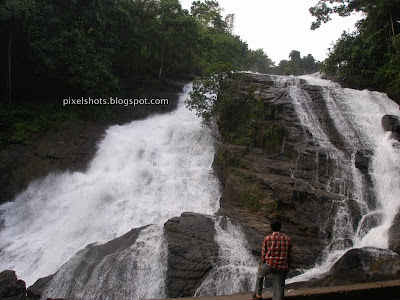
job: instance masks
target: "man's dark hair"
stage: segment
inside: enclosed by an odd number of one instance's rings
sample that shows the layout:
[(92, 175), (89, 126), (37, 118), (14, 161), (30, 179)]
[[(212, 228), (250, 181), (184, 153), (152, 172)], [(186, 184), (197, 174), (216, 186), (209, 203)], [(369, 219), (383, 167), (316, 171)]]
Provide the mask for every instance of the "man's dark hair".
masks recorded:
[(270, 223), (271, 229), (273, 232), (280, 231), (282, 226), (282, 224), (279, 220), (275, 219), (276, 220), (272, 220), (271, 225)]

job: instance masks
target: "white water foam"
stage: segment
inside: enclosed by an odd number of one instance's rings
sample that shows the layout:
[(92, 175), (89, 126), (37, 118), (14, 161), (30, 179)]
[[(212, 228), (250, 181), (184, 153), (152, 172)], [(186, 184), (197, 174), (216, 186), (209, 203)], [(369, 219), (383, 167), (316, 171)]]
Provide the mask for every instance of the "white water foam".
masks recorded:
[(141, 231), (135, 242), (132, 246), (121, 251), (114, 252), (106, 256), (99, 262), (94, 265), (86, 263), (85, 256), (90, 249), (86, 248), (76, 255), (64, 265), (60, 269), (56, 274), (54, 279), (46, 290), (41, 299), (54, 298), (60, 298), (94, 300), (146, 299), (162, 298), (166, 298), (165, 280), (167, 269), (167, 245), (163, 235), (163, 227), (152, 225)]
[(1, 218), (5, 221), (0, 233), (0, 270), (12, 269), (30, 285), (37, 279), (54, 273), (77, 252), (90, 243), (109, 240), (122, 235), (134, 228), (149, 224), (161, 224), (185, 211), (209, 214), (215, 213), (219, 207), (220, 186), (211, 169), (214, 155), (213, 139), (209, 130), (201, 126), (201, 119), (185, 107), (184, 101), (188, 96), (192, 86), (186, 86), (177, 109), (169, 114), (158, 115), (122, 126), (112, 126), (107, 130), (105, 138), (99, 145), (96, 156), (86, 172), (54, 174), (33, 183), (12, 202), (0, 206)]
[[(195, 296), (205, 296), (228, 295), (244, 291), (249, 291), (254, 289), (255, 282), (255, 278), (257, 271), (257, 263), (250, 251), (243, 233), (239, 226), (235, 225), (227, 218), (219, 217), (215, 222), (215, 226), (216, 234), (215, 239), (219, 246), (219, 251), (218, 260), (214, 268), (196, 291)], [(226, 229), (223, 228), (222, 222), (226, 221)]]
[[(351, 217), (347, 207), (342, 205), (338, 209), (334, 227), (335, 232), (332, 241), (333, 243), (337, 239), (351, 238), (353, 246), (326, 249), (323, 262), (301, 275), (291, 279), (287, 282), (294, 282), (313, 279), (320, 276), (330, 270), (333, 264), (350, 248), (369, 247), (388, 248), (388, 231), (393, 221), (395, 214), (399, 211), (400, 185), (400, 151), (397, 146), (398, 142), (390, 138), (392, 133), (385, 133), (381, 126), (381, 119), (386, 114), (400, 115), (398, 106), (384, 94), (376, 92), (360, 91), (349, 89), (343, 89), (337, 84), (322, 79), (315, 75), (313, 76), (299, 76), (310, 84), (322, 86), (324, 99), (331, 117), (340, 133), (346, 141), (347, 146), (352, 155), (349, 166), (351, 170), (352, 190), (345, 194), (358, 202), (363, 216), (356, 231), (353, 231), (351, 223), (345, 219)], [(377, 208), (371, 211), (363, 198), (361, 174), (355, 167), (355, 152), (365, 148), (372, 150), (373, 156), (369, 172), (373, 180), (377, 202)], [(364, 226), (368, 217), (378, 215), (383, 220), (371, 229)], [(322, 140), (323, 144), (327, 145), (323, 135), (319, 134), (319, 128), (309, 129), (318, 139)], [(318, 126), (317, 122), (306, 122), (306, 126)], [(363, 229), (368, 231), (363, 233)]]

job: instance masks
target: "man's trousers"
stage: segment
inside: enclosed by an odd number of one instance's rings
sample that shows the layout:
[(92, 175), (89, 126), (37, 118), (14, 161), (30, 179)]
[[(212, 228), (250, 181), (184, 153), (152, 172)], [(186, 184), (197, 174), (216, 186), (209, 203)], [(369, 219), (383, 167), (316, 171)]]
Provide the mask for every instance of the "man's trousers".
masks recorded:
[(257, 275), (255, 293), (259, 295), (262, 295), (262, 291), (264, 279), (268, 274), (272, 274), (273, 280), (273, 296), (272, 300), (283, 300), (284, 298), (284, 291), (285, 279), (287, 272), (288, 271), (276, 269), (271, 267), (266, 263), (265, 263), (259, 267)]

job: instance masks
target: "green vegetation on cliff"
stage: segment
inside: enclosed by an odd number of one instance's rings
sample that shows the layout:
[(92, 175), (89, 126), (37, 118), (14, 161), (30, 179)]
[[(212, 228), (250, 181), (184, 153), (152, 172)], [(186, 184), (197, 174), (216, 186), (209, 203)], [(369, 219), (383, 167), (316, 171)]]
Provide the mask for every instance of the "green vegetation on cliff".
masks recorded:
[(218, 125), (218, 129), (224, 142), (237, 145), (243, 146), (263, 148), (269, 153), (279, 153), (285, 134), (285, 129), (276, 122), (277, 107), (268, 102), (263, 101), (259, 94), (259, 86), (255, 83), (249, 83), (246, 76), (240, 73), (232, 74), (221, 74), (195, 81), (191, 98), (186, 102), (189, 109), (194, 110), (202, 118), (204, 125), (210, 125), (214, 118)]

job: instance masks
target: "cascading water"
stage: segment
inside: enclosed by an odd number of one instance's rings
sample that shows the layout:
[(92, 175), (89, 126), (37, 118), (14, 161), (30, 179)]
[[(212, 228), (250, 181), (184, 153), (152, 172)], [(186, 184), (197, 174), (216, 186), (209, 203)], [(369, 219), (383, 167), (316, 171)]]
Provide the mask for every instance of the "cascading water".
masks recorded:
[(214, 268), (196, 291), (195, 296), (227, 295), (254, 289), (257, 262), (251, 254), (248, 248), (244, 235), (239, 226), (232, 224), (229, 218), (219, 217), (215, 222), (216, 237), (215, 238), (219, 246), (219, 253), (218, 260)]
[(121, 251), (117, 251), (106, 254), (96, 265), (86, 262), (94, 260), (93, 256), (89, 254), (91, 247), (87, 247), (62, 266), (42, 295), (41, 299), (54, 298), (60, 298), (94, 300), (142, 299), (166, 298), (165, 282), (165, 278), (167, 270), (167, 246), (163, 236), (163, 228), (156, 225), (151, 225), (140, 232), (138, 237), (133, 245)]
[[(336, 207), (333, 228), (333, 235), (330, 243), (324, 252), (323, 262), (307, 272), (288, 281), (293, 282), (311, 279), (326, 273), (335, 262), (350, 248), (369, 246), (384, 248), (388, 248), (388, 231), (399, 208), (398, 199), (400, 195), (400, 179), (399, 175), (400, 151), (394, 145), (397, 141), (390, 139), (390, 133), (385, 133), (381, 127), (381, 120), (384, 114), (400, 115), (397, 105), (384, 94), (376, 92), (360, 91), (349, 89), (342, 89), (338, 85), (314, 76), (301, 76), (308, 84), (320, 86), (322, 90), (323, 99), (330, 117), (345, 143), (343, 149), (339, 149), (330, 142), (321, 123), (311, 109), (312, 101), (305, 91), (301, 89), (299, 81), (295, 81), (290, 77), (285, 81), (285, 77), (278, 77), (277, 86), (283, 87), (287, 86), (297, 114), (303, 127), (307, 129), (320, 147), (327, 150), (328, 157), (336, 163), (331, 177), (325, 189), (339, 196), (334, 200), (332, 205)], [(377, 202), (375, 206), (370, 204), (365, 197), (366, 184), (363, 180), (360, 172), (355, 166), (355, 156), (356, 152), (367, 148), (373, 153), (372, 164), (369, 171), (374, 185), (374, 192)], [(352, 200), (356, 200), (362, 217), (359, 223), (357, 230), (353, 230), (353, 220), (348, 203)], [(375, 223), (368, 224), (370, 215), (379, 217), (372, 218)]]
[[(84, 173), (79, 172), (50, 175), (43, 180), (34, 182), (12, 202), (1, 205), (0, 210), (4, 224), (0, 234), (0, 270), (12, 269), (30, 285), (37, 279), (54, 273), (76, 253), (90, 243), (111, 240), (135, 228), (150, 224), (161, 225), (169, 219), (187, 211), (213, 215), (218, 210), (220, 191), (219, 182), (213, 174), (211, 167), (214, 156), (213, 140), (209, 129), (201, 127), (201, 120), (185, 107), (184, 101), (192, 87), (188, 85), (181, 96), (177, 110), (168, 114), (158, 115), (122, 126), (114, 126), (109, 128), (104, 139), (99, 145), (97, 153), (88, 170)], [(159, 292), (144, 293), (137, 289), (128, 291), (140, 298), (149, 295), (154, 298), (163, 296), (160, 285), (150, 285)], [(138, 243), (142, 240), (148, 243), (158, 243), (146, 229), (138, 239)], [(145, 251), (130, 249), (138, 255), (146, 255)], [(142, 276), (143, 281), (149, 276), (140, 272), (134, 276)], [(135, 282), (140, 282), (140, 278), (135, 278)], [(160, 246), (155, 249), (164, 249)], [(154, 256), (163, 256), (159, 253)]]
[[(183, 105), (191, 86), (187, 86), (182, 96), (177, 110), (169, 114), (154, 116), (145, 120), (109, 128), (87, 172), (54, 174), (34, 183), (13, 202), (0, 206), (1, 217), (4, 224), (0, 232), (0, 269), (13, 269), (29, 284), (56, 271), (76, 253), (81, 251), (58, 271), (58, 277), (47, 290), (45, 297), (59, 297), (67, 294), (66, 283), (72, 275), (71, 269), (88, 250), (85, 246), (94, 242), (100, 243), (116, 238), (134, 228), (154, 224), (142, 230), (132, 247), (100, 261), (91, 273), (95, 275), (84, 287), (76, 285), (73, 293), (78, 298), (85, 295), (85, 299), (107, 299), (107, 291), (113, 290), (114, 294), (108, 299), (160, 298), (165, 296), (166, 248), (161, 224), (185, 211), (213, 214), (219, 209), (219, 183), (211, 172), (214, 150), (210, 130), (202, 127), (200, 119)], [(315, 186), (335, 195), (331, 210), (335, 215), (331, 242), (324, 252), (323, 263), (290, 281), (307, 280), (325, 273), (349, 248), (368, 246), (388, 248), (388, 231), (399, 205), (400, 187), (399, 169), (400, 153), (389, 133), (384, 133), (380, 125), (383, 114), (400, 115), (397, 105), (381, 93), (343, 89), (333, 83), (312, 76), (292, 77), (272, 76), (277, 86), (287, 89), (305, 133), (311, 135), (319, 150), (315, 154), (315, 166), (313, 181), (321, 183), (318, 167), (325, 158), (329, 181)], [(229, 221), (219, 217), (215, 224), (216, 240), (220, 249), (217, 264), (196, 292), (196, 296), (229, 294), (253, 289), (256, 263), (247, 250), (243, 233)], [(334, 126), (340, 134), (345, 145), (340, 147), (331, 143), (312, 107), (312, 99), (301, 87), (302, 80), (321, 87), (324, 103)], [(376, 206), (366, 201), (366, 183), (355, 165), (355, 154), (361, 149), (368, 149), (373, 154), (369, 172), (373, 181)], [(351, 200), (356, 201), (360, 209), (361, 219), (356, 230), (349, 206)], [(114, 260), (127, 262), (122, 269), (111, 269)], [(117, 273), (127, 279), (126, 283), (113, 280)], [(151, 290), (141, 288), (141, 282), (152, 282)], [(296, 179), (296, 169), (291, 176)]]

